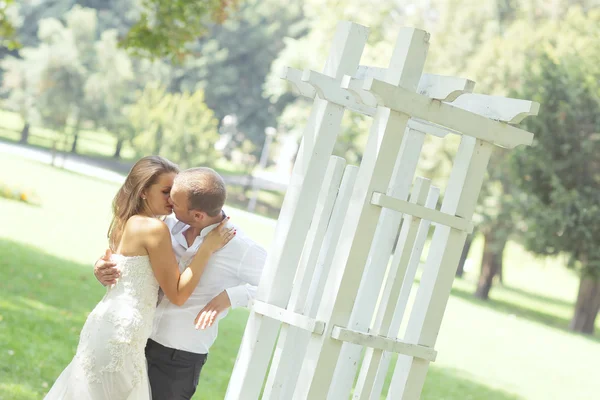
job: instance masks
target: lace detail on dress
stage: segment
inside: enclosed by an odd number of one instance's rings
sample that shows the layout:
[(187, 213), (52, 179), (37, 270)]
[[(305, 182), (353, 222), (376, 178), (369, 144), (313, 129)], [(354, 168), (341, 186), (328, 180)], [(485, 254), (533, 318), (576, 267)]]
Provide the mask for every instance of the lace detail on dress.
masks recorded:
[(152, 330), (152, 324), (159, 288), (147, 256), (125, 257), (116, 255), (117, 266), (121, 272), (121, 276), (116, 284), (109, 288), (103, 299), (89, 315), (83, 328), (74, 362), (90, 383), (102, 383), (106, 374), (126, 374), (128, 382), (134, 386), (140, 383), (147, 376), (144, 349)]

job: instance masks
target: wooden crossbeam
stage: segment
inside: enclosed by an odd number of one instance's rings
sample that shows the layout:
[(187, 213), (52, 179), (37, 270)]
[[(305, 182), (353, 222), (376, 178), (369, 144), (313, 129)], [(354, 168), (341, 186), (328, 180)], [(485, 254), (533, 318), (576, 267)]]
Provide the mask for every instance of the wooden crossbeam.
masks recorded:
[(392, 209), (396, 211), (423, 219), (469, 233), (472, 233), (474, 227), (473, 223), (462, 218), (448, 214), (432, 209), (392, 197), (379, 192), (374, 192), (370, 203), (378, 206)]
[(487, 95), (481, 94), (465, 93), (452, 102), (452, 105), (485, 116), (490, 119), (515, 124), (519, 123), (528, 116), (538, 115), (540, 104), (536, 102), (526, 100)]
[(331, 338), (341, 341), (352, 343), (367, 347), (423, 359), (431, 362), (435, 361), (437, 354), (435, 349), (419, 345), (407, 343), (394, 338), (390, 338), (356, 331), (336, 326), (332, 329)]
[(443, 126), (470, 136), (507, 148), (513, 148), (519, 145), (531, 145), (533, 138), (533, 134), (505, 123), (488, 119), (487, 117), (479, 115), (472, 111), (463, 109), (456, 106), (432, 99), (428, 97), (388, 83), (368, 77), (364, 82), (362, 88), (372, 93), (377, 99), (378, 104), (396, 111)]
[(256, 313), (284, 323), (289, 325), (294, 326), (313, 333), (321, 335), (324, 331), (325, 323), (288, 310), (283, 308), (282, 308), (256, 300), (252, 300), (250, 307)]

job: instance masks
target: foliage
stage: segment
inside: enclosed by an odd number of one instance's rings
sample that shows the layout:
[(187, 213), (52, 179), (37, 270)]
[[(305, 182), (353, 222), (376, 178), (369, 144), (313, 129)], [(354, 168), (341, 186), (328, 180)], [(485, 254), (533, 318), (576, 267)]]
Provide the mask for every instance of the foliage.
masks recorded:
[[(120, 143), (126, 139), (131, 139), (135, 136), (135, 132), (130, 124), (125, 112), (127, 104), (133, 103), (134, 97), (133, 91), (134, 77), (132, 63), (126, 52), (118, 47), (116, 30), (108, 30), (103, 32), (99, 41), (95, 43), (95, 53), (96, 65), (86, 82), (84, 87), (86, 102), (85, 114), (88, 120), (94, 121), (96, 126), (101, 127), (114, 134)], [(120, 148), (117, 149), (115, 156), (119, 156)]]
[(11, 49), (18, 47), (18, 43), (15, 39), (16, 33), (16, 29), (13, 22), (10, 17), (11, 7), (14, 7), (14, 0), (5, 0), (0, 3), (0, 47), (7, 47)]
[(174, 70), (171, 89), (181, 91), (194, 91), (200, 89), (204, 91), (207, 105), (214, 111), (217, 118), (220, 122), (227, 116), (235, 116), (237, 123), (236, 128), (240, 134), (232, 138), (234, 147), (245, 140), (253, 141), (256, 149), (254, 156), (259, 155), (265, 139), (265, 128), (276, 125), (276, 119), (286, 105), (293, 100), (293, 96), (274, 97), (266, 90), (265, 81), (272, 64), (284, 47), (287, 41), (301, 36), (305, 33), (306, 27), (302, 15), (301, 2), (297, 0), (282, 2), (275, 0), (260, 1), (256, 0), (248, 0), (240, 5), (239, 10), (222, 24), (211, 26), (209, 34), (192, 46), (193, 55), (188, 56), (182, 66)]
[(18, 112), (27, 125), (38, 120), (38, 111), (36, 105), (38, 93), (39, 81), (39, 70), (33, 66), (30, 57), (33, 54), (24, 52), (24, 58), (19, 58), (11, 56), (6, 57), (0, 61), (0, 67), (4, 72), (2, 83), (1, 90), (8, 93), (7, 99), (4, 104), (9, 108)]
[(204, 104), (204, 95), (202, 91), (197, 91), (193, 93), (168, 93), (164, 87), (157, 84), (149, 84), (139, 95), (136, 103), (129, 107), (127, 113), (131, 125), (139, 134), (133, 142), (140, 156), (151, 154), (159, 154), (168, 158), (184, 167), (189, 167), (195, 165), (210, 165), (215, 159), (217, 154), (214, 145), (218, 139), (217, 128), (217, 122), (212, 111)]
[(589, 12), (586, 16), (579, 8), (570, 11), (562, 23), (549, 27), (560, 33), (554, 37), (548, 37), (538, 44), (538, 51), (530, 60), (523, 79), (525, 83), (517, 93), (521, 96), (531, 98), (543, 104), (543, 112), (536, 118), (526, 122), (526, 127), (536, 134), (534, 148), (519, 151), (514, 159), (514, 178), (524, 194), (520, 202), (525, 223), (523, 229), (527, 245), (531, 250), (544, 255), (562, 253), (568, 254), (572, 261), (571, 266), (579, 265), (594, 276), (600, 277), (600, 250), (597, 245), (600, 240), (600, 163), (598, 157), (600, 150), (600, 116), (597, 111), (600, 106), (600, 66), (600, 46), (596, 39), (600, 33), (600, 11)]
[(77, 129), (85, 106), (84, 85), (89, 75), (93, 60), (89, 52), (96, 35), (96, 14), (94, 10), (75, 7), (66, 15), (66, 24), (50, 17), (41, 21), (38, 33), (41, 43), (39, 47), (29, 50), (32, 57), (40, 62), (39, 93), (37, 107), (45, 126), (64, 132), (69, 122), (74, 121)]
[(189, 45), (196, 41), (200, 37), (209, 32), (209, 25), (216, 23), (222, 23), (236, 6), (239, 0), (141, 0), (142, 11), (139, 21), (132, 26), (123, 41), (123, 46), (132, 50), (134, 54), (159, 58), (168, 57), (175, 61), (182, 61), (186, 55), (190, 53)]

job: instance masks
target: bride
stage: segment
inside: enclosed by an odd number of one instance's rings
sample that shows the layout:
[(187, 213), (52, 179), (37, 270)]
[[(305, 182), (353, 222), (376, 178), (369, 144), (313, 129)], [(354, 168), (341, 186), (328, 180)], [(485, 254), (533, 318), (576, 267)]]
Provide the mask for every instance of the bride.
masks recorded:
[(147, 400), (151, 398), (144, 349), (152, 328), (152, 322), (160, 288), (173, 304), (182, 305), (188, 298), (198, 283), (209, 257), (233, 239), (235, 231), (226, 227), (227, 218), (207, 235), (188, 267), (181, 274), (172, 249), (170, 231), (159, 217), (170, 214), (172, 210), (169, 200), (169, 193), (178, 169), (176, 165), (161, 157), (149, 156), (141, 159), (134, 165), (113, 202), (113, 219), (108, 233), (110, 248), (105, 257), (111, 257), (120, 271), (120, 279), (108, 289), (104, 297), (89, 315), (82, 329), (77, 351), (72, 361), (59, 377), (45, 399), (76, 400)]

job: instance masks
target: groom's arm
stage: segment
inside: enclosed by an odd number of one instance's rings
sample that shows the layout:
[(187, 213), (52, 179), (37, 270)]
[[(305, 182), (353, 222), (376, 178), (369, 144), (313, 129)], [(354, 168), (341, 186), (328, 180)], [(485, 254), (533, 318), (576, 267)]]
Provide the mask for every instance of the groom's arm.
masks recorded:
[(238, 277), (244, 284), (234, 287), (226, 289), (227, 294), (230, 300), (232, 309), (248, 306), (250, 300), (255, 298), (257, 290), (266, 260), (267, 254), (264, 248), (255, 244), (248, 249), (242, 258), (238, 270)]
[(109, 256), (106, 255), (102, 257), (94, 263), (94, 274), (97, 280), (104, 286), (108, 286), (114, 284), (119, 277), (119, 272), (116, 266), (116, 262), (110, 261)]
[(198, 314), (194, 322), (196, 329), (204, 329), (210, 327), (221, 313), (230, 308), (246, 307), (251, 299), (255, 297), (266, 259), (267, 252), (261, 247), (257, 245), (252, 245), (246, 252), (241, 259), (238, 269), (237, 276), (244, 284), (226, 289), (209, 302)]

